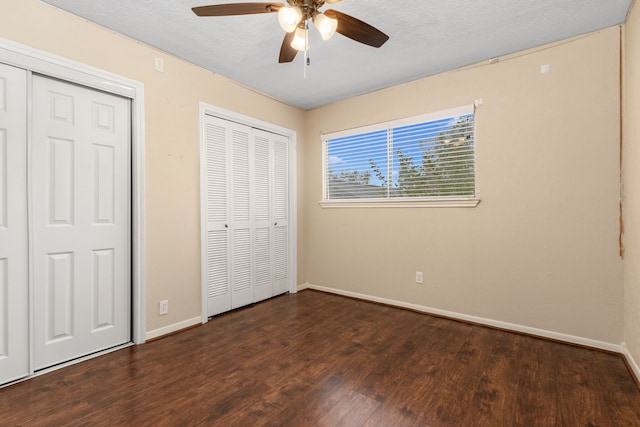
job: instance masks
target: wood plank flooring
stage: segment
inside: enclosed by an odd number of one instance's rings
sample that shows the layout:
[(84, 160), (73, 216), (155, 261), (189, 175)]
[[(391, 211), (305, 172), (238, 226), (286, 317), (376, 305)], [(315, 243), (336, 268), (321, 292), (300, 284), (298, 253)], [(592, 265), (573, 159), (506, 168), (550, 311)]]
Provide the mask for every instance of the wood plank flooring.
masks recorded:
[(443, 426), (640, 426), (640, 392), (619, 355), (605, 353), (308, 290), (295, 295), (286, 295), (212, 319), (208, 324), (138, 346), (127, 348), (0, 389), (0, 426), (59, 426), (63, 425), (118, 426)]

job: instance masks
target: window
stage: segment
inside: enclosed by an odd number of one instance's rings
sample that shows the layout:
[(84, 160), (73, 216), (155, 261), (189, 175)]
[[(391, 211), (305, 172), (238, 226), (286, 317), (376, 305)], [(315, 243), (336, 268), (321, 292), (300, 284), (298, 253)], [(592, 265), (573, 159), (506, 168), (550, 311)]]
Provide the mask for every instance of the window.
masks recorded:
[(323, 135), (324, 163), (324, 199), (322, 205), (327, 207), (359, 205), (386, 206), (394, 203), (402, 205), (469, 206), (477, 205), (475, 181), (474, 110), (472, 105), (427, 115)]

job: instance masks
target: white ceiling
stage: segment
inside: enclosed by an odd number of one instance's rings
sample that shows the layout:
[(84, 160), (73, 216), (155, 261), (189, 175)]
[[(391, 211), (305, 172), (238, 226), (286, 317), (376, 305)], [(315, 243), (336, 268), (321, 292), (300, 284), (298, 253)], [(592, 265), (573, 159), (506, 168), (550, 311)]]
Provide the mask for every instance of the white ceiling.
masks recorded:
[(278, 64), (278, 56), (284, 33), (279, 26), (276, 13), (253, 15), (218, 17), (197, 17), (190, 9), (195, 6), (239, 2), (230, 0), (42, 0), (48, 3), (182, 58), (289, 104), (308, 109), (350, 97), (573, 36), (623, 23), (633, 0), (344, 0), (340, 3), (324, 6), (322, 10), (333, 8), (367, 22), (390, 36), (390, 40), (378, 49), (355, 42), (339, 34), (328, 41), (322, 41), (314, 28), (310, 32), (310, 66), (305, 68), (303, 55), (299, 53), (292, 63)]

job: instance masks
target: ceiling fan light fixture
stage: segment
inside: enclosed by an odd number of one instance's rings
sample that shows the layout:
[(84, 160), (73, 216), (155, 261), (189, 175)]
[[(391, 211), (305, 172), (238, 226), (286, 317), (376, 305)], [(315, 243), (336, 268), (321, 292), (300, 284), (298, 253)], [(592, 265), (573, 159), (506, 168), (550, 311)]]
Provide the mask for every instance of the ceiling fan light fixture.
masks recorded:
[(291, 43), (291, 47), (299, 51), (307, 51), (309, 48), (307, 33), (307, 29), (299, 27), (295, 30), (295, 34), (292, 42)]
[(335, 19), (329, 17), (323, 13), (317, 13), (313, 18), (314, 25), (317, 28), (321, 35), (323, 40), (329, 40), (335, 33), (337, 29), (338, 21)]
[(278, 12), (278, 19), (279, 23), (283, 30), (289, 33), (294, 31), (302, 20), (302, 11), (297, 7), (282, 7)]

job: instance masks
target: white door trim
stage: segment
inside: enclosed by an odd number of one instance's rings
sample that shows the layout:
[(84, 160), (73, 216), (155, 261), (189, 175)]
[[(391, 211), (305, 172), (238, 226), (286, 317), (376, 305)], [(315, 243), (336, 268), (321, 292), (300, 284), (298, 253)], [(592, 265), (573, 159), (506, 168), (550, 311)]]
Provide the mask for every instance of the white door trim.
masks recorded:
[[(289, 171), (289, 226), (290, 230), (289, 237), (289, 293), (297, 293), (297, 175), (296, 154), (297, 134), (295, 130), (283, 127), (245, 115), (201, 102), (199, 115), (200, 137), (200, 157), (204, 159), (205, 123), (205, 115), (213, 116), (288, 137), (289, 141), (289, 157), (288, 161)], [(202, 323), (208, 322), (207, 307), (206, 270), (206, 240), (201, 235), (201, 280), (202, 302)], [(207, 217), (204, 204), (201, 204), (201, 230), (206, 229), (206, 221)], [(200, 197), (203, 201), (206, 186), (203, 182), (203, 172), (201, 169)]]
[[(131, 112), (132, 184), (132, 221), (131, 225), (132, 237), (132, 341), (137, 344), (145, 343), (146, 327), (146, 275), (145, 262), (146, 258), (144, 208), (144, 87), (143, 83), (105, 71), (53, 54), (35, 49), (0, 37), (0, 62), (20, 68), (129, 98), (131, 102)], [(31, 283), (30, 294), (32, 295)]]

